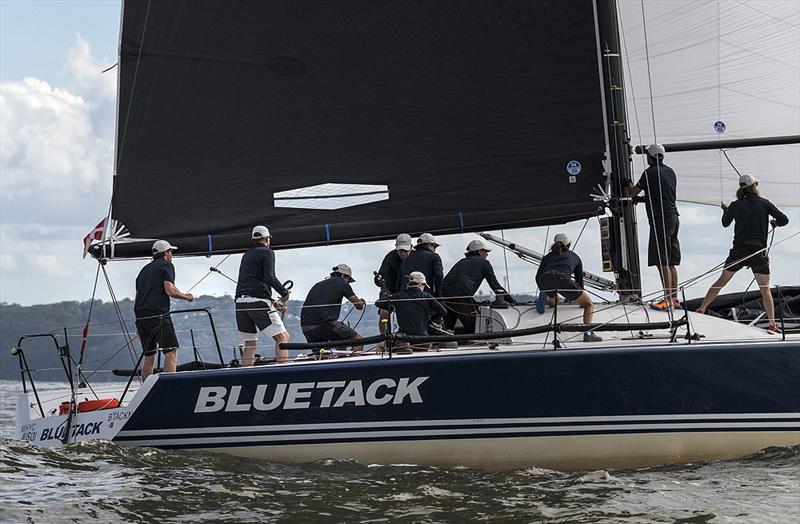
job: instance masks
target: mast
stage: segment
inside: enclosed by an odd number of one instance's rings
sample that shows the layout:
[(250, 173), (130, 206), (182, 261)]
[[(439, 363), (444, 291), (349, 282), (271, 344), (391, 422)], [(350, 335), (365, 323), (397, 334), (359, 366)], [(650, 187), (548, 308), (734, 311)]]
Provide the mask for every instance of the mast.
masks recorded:
[(634, 203), (627, 193), (625, 182), (631, 178), (631, 149), (627, 129), (627, 115), (625, 101), (624, 81), (619, 38), (616, 0), (596, 0), (599, 42), (601, 53), (602, 75), (609, 143), (609, 162), (611, 171), (609, 208), (612, 214), (611, 225), (611, 258), (621, 300), (641, 300), (641, 282), (636, 215)]

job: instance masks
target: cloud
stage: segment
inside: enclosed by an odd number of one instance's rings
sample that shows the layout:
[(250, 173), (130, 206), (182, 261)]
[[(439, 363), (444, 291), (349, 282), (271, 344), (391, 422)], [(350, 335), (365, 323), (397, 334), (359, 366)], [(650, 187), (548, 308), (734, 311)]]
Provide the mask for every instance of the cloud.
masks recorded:
[(101, 64), (92, 54), (89, 44), (78, 33), (75, 44), (69, 51), (63, 72), (69, 75), (73, 81), (72, 89), (96, 103), (116, 99), (116, 74), (114, 70), (103, 73), (114, 62), (107, 59)]

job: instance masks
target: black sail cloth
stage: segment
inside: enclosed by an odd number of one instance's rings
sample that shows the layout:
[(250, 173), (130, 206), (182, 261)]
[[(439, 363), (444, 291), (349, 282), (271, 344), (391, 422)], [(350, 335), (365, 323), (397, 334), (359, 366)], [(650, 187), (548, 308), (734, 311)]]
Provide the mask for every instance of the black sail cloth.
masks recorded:
[[(121, 52), (117, 157), (112, 214), (137, 238), (166, 238), (178, 245), (181, 254), (245, 251), (249, 229), (260, 222), (271, 227), (275, 248), (386, 239), (400, 231), (446, 233), (561, 223), (597, 214), (599, 206), (590, 196), (604, 182), (602, 160), (606, 150), (593, 1), (430, 2), (394, 1), (153, 2), (129, 0), (124, 3)], [(139, 246), (116, 245), (115, 256), (137, 256)]]

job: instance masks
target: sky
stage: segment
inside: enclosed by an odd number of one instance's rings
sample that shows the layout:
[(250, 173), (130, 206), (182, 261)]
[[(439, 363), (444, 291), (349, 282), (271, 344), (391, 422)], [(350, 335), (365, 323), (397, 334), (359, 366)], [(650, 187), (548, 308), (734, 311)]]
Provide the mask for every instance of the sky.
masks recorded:
[[(113, 0), (75, 1), (32, 1), (0, 0), (0, 302), (28, 305), (90, 298), (97, 265), (91, 258), (82, 259), (82, 239), (106, 213), (110, 202), (115, 118), (116, 72), (101, 72), (116, 62), (121, 3)], [(337, 263), (348, 263), (354, 270), (356, 293), (372, 301), (378, 293), (370, 278), (385, 253), (393, 247), (390, 241), (345, 246), (319, 247), (277, 253), (277, 277), (296, 281), (293, 298), (300, 298)], [(733, 232), (719, 225), (720, 211), (717, 207), (681, 204), (681, 237), (684, 259), (679, 269), (680, 280), (706, 272), (726, 258)], [(798, 231), (800, 211), (789, 207), (790, 226), (778, 231), (771, 254), (773, 283), (788, 285), (800, 283), (800, 236), (782, 240)], [(176, 258), (177, 286), (184, 291), (191, 288), (195, 294), (232, 295), (235, 285), (216, 273), (194, 286), (221, 258)], [(534, 292), (535, 267), (509, 253), (506, 261), (500, 248), (489, 256), (501, 281), (506, 279), (512, 292)], [(579, 237), (584, 221), (548, 228), (508, 230), (503, 233), (507, 239), (540, 252), (546, 250), (555, 232), (566, 232), (573, 240)], [(595, 219), (589, 221), (574, 248), (584, 261), (585, 269), (613, 279), (613, 275), (601, 272), (599, 226)], [(106, 266), (118, 298), (134, 296), (134, 281), (143, 261), (115, 261)], [(451, 235), (439, 238), (446, 271), (462, 256), (465, 245), (477, 235)], [(660, 287), (656, 271), (643, 269), (644, 293), (655, 293)], [(727, 287), (730, 292), (747, 289), (753, 276), (744, 270)], [(229, 257), (218, 268), (235, 279), (240, 256)], [(701, 296), (713, 279), (714, 275), (685, 291), (688, 297)], [(646, 254), (647, 225), (640, 208), (640, 250)], [(101, 286), (96, 297), (109, 300), (108, 290)]]

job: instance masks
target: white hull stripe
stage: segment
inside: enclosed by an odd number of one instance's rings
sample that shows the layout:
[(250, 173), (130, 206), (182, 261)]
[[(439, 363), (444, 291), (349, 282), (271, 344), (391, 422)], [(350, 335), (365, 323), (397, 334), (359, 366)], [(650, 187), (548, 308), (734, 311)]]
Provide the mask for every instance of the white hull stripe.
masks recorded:
[[(631, 432), (648, 433), (652, 432), (745, 431), (773, 431), (800, 432), (800, 425), (796, 422), (771, 422), (769, 423), (740, 423), (632, 424), (573, 426), (521, 427), (503, 427), (415, 430), (373, 431), (325, 433), (284, 434), (237, 436), (233, 435), (209, 437), (145, 439), (125, 439), (122, 443), (134, 443), (140, 446), (181, 446), (221, 444), (225, 445), (268, 442), (291, 442), (368, 439), (388, 439), (453, 438), (479, 436), (487, 436), (506, 437), (520, 435), (547, 434), (604, 434), (620, 432)], [(166, 438), (171, 435), (161, 435)]]
[[(696, 414), (674, 415), (610, 416), (575, 417), (521, 418), (473, 419), (387, 421), (309, 424), (229, 426), (142, 430), (121, 430), (118, 436), (123, 438), (149, 436), (241, 433), (266, 433), (296, 431), (336, 430), (423, 427), (492, 426), (536, 425), (548, 424), (543, 430), (554, 431), (558, 424), (625, 423), (638, 423), (644, 428), (654, 427), (667, 421), (702, 421), (711, 422), (743, 420), (755, 421), (760, 420), (765, 421), (755, 424), (775, 426), (775, 421), (790, 424), (785, 427), (800, 427), (800, 413), (754, 413), (750, 414)], [(491, 430), (512, 429), (507, 427), (493, 427)], [(610, 427), (620, 429), (622, 425), (616, 424)], [(604, 426), (592, 425), (596, 429)], [(724, 423), (725, 428), (731, 424)]]

